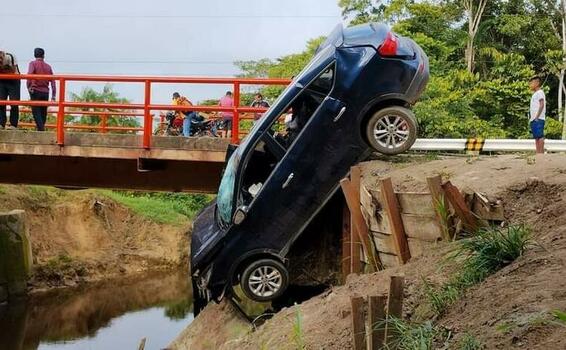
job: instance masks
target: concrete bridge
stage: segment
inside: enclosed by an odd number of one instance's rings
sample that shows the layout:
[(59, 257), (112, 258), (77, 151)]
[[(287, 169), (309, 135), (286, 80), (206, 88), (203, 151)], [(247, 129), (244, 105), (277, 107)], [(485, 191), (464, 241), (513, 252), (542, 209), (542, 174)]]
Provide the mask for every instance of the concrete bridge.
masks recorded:
[(0, 183), (17, 184), (31, 184), (81, 188), (90, 187), (137, 190), (213, 193), (217, 190), (229, 140), (220, 138), (152, 137), (152, 148), (147, 150), (142, 147), (143, 136), (131, 134), (99, 134), (76, 132), (65, 132), (65, 146), (58, 146), (56, 132), (43, 132), (12, 130), (0, 131)]

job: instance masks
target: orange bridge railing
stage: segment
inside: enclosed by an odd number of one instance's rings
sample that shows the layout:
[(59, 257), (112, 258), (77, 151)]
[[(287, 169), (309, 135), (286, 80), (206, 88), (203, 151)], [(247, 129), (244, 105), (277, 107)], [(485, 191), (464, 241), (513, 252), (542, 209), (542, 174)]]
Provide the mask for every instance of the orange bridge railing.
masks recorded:
[[(152, 103), (151, 93), (153, 84), (202, 84), (231, 85), (233, 91), (234, 107), (209, 106), (195, 105), (190, 107), (190, 111), (203, 112), (233, 112), (232, 135), (231, 141), (235, 144), (239, 142), (242, 135), (239, 125), (240, 120), (249, 119), (241, 114), (248, 113), (259, 113), (264, 112), (266, 108), (254, 108), (240, 105), (241, 85), (280, 85), (284, 86), (290, 83), (290, 79), (240, 78), (175, 77), (127, 76), (100, 76), (78, 75), (2, 75), (2, 79), (31, 80), (55, 80), (58, 84), (58, 96), (56, 101), (32, 101), (22, 100), (18, 101), (6, 100), (0, 100), (0, 105), (39, 106), (56, 107), (56, 124), (46, 126), (55, 129), (57, 145), (65, 146), (65, 129), (76, 129), (95, 130), (99, 132), (116, 131), (128, 131), (142, 133), (143, 137), (142, 148), (151, 149), (153, 130), (153, 112), (170, 110), (179, 111), (186, 111), (188, 106), (177, 106)], [(144, 103), (105, 103), (66, 101), (66, 90), (68, 82), (138, 83), (144, 85)], [(106, 122), (109, 116), (122, 117), (143, 117), (142, 127), (107, 126)], [(94, 116), (101, 116), (101, 125), (97, 126), (89, 125), (65, 124), (65, 117), (69, 115)], [(81, 108), (96, 108), (104, 111), (97, 111), (77, 110)], [(31, 126), (23, 122), (22, 126)]]

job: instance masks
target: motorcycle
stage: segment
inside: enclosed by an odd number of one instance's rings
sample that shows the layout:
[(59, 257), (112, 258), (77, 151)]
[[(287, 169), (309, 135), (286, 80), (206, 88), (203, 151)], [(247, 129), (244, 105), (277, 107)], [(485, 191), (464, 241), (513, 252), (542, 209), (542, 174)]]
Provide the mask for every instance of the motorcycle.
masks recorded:
[[(196, 113), (192, 113), (186, 116), (191, 118), (191, 122), (190, 137), (201, 137), (205, 136), (212, 137), (218, 137), (217, 131), (225, 128), (225, 123), (221, 120), (205, 120), (205, 118)], [(164, 120), (160, 122), (154, 134), (160, 136), (183, 136), (183, 118), (178, 118), (175, 112), (169, 112), (164, 116)]]

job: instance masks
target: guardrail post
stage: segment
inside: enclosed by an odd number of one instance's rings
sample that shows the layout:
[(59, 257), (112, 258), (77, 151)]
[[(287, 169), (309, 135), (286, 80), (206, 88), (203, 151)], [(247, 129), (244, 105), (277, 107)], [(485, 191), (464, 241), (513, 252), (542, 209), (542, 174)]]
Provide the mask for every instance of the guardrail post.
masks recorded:
[(59, 86), (58, 107), (58, 111), (56, 121), (56, 132), (57, 144), (60, 146), (64, 146), (65, 130), (64, 132), (65, 122), (65, 105), (66, 85), (66, 81), (63, 77), (59, 81)]
[(106, 133), (107, 131), (107, 125), (108, 117), (107, 115), (103, 115), (101, 121), (101, 133)]
[(145, 87), (144, 110), (144, 120), (143, 143), (143, 147), (146, 149), (150, 149), (151, 145), (152, 129), (152, 117), (150, 108), (151, 100), (151, 83), (148, 79), (145, 82)]
[(239, 137), (239, 118), (240, 96), (240, 83), (238, 82), (234, 82), (234, 112), (232, 126), (232, 135), (231, 142), (235, 144), (239, 143), (240, 138)]

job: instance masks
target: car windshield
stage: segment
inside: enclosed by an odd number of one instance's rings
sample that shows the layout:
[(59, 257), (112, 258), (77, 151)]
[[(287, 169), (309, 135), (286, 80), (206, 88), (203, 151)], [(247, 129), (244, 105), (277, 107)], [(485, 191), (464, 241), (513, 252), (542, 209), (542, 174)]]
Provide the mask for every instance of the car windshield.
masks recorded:
[(241, 148), (239, 147), (232, 155), (228, 161), (225, 171), (220, 184), (217, 199), (218, 216), (224, 226), (228, 225), (231, 220), (231, 217), (233, 209), (233, 201), (236, 179), (236, 174), (240, 159), (240, 152)]

